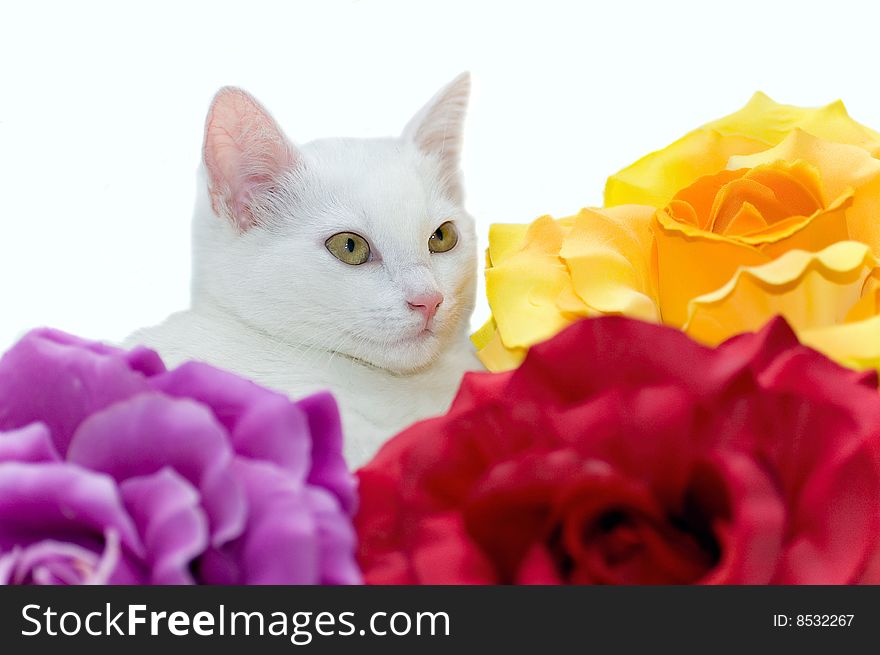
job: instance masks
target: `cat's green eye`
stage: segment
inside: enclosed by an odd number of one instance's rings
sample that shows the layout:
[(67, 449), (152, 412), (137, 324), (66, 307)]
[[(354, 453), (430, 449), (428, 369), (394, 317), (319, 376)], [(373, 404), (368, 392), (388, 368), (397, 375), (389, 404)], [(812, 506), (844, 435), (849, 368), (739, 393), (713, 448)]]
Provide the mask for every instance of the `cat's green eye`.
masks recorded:
[(429, 239), (429, 251), (433, 253), (440, 253), (449, 251), (454, 248), (458, 241), (458, 233), (453, 223), (448, 221), (437, 228)]
[(351, 265), (361, 265), (370, 260), (370, 247), (366, 240), (362, 237), (354, 233), (346, 232), (341, 232), (330, 237), (326, 240), (325, 245), (329, 252), (342, 262)]

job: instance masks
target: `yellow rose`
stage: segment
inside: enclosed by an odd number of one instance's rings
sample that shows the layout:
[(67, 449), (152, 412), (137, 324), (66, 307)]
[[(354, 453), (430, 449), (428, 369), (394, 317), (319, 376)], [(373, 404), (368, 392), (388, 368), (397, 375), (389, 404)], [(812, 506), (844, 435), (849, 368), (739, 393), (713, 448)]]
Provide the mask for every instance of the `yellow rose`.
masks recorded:
[(744, 109), (687, 135), (664, 150), (651, 154), (608, 179), (605, 209), (589, 209), (558, 221), (544, 216), (530, 226), (494, 226), (490, 234), (486, 292), (494, 316), (474, 337), (482, 362), (493, 371), (516, 367), (530, 346), (549, 337), (579, 317), (610, 313), (624, 314), (679, 327), (698, 340), (714, 344), (740, 332), (757, 329), (777, 313), (786, 317), (804, 342), (851, 366), (880, 368), (880, 286), (875, 257), (880, 256), (880, 160), (880, 135), (850, 119), (839, 102), (817, 110), (779, 105), (758, 93)]

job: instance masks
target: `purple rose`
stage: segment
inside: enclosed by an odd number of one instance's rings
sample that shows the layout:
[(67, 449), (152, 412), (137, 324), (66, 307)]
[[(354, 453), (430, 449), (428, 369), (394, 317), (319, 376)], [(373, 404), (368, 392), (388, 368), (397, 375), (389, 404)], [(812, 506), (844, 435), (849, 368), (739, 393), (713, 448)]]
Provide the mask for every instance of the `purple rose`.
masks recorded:
[(337, 406), (330, 394), (318, 394), (297, 402), (224, 371), (194, 361), (168, 372), (156, 352), (143, 348), (126, 351), (45, 329), (30, 332), (0, 359), (0, 583), (241, 584), (354, 584), (362, 580), (354, 558), (355, 538), (350, 519), (355, 508), (355, 485), (341, 454), (342, 438)]

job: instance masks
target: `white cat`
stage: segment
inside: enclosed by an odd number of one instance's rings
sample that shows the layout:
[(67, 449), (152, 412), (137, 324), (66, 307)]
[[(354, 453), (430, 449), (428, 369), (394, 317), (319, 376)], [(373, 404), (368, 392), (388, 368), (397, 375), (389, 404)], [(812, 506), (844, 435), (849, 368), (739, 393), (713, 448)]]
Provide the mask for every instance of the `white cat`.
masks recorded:
[(194, 358), (223, 367), (296, 397), (329, 387), (341, 405), (346, 443), (346, 456), (351, 466), (363, 464), (386, 439), (416, 420), (446, 411), (465, 370), (480, 368), (466, 335), (473, 306), (477, 260), (474, 221), (464, 209), (459, 159), (470, 81), (465, 73), (446, 86), (410, 121), (399, 138), (319, 140), (295, 146), (256, 99), (240, 89), (224, 88), (214, 98), (207, 117), (199, 187), (193, 223), (192, 307), (129, 337), (127, 345), (142, 343), (157, 349), (170, 365)]

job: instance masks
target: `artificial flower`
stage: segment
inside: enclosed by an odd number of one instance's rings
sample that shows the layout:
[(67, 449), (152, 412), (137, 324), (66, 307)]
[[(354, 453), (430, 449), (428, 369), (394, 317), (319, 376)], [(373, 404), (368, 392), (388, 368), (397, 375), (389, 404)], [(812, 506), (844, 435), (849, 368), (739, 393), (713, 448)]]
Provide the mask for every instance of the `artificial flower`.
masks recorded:
[[(490, 233), (487, 294), (493, 317), (474, 337), (482, 361), (491, 370), (504, 370), (518, 365), (527, 349), (584, 316), (623, 314), (680, 328), (697, 339), (713, 345), (742, 331), (759, 327), (775, 315), (783, 315), (803, 340), (841, 362), (858, 367), (880, 367), (880, 346), (875, 336), (878, 319), (872, 303), (874, 273), (865, 256), (880, 257), (880, 161), (871, 155), (880, 152), (880, 136), (849, 118), (840, 102), (817, 110), (778, 105), (760, 94), (739, 112), (696, 131), (662, 151), (652, 154), (609, 179), (605, 209), (583, 210), (576, 216), (557, 220), (542, 216), (525, 232), (506, 228)], [(638, 200), (656, 205), (617, 204)], [(494, 255), (493, 237), (503, 243)], [(851, 272), (840, 278), (831, 270)]]
[(334, 399), (325, 393), (296, 402), (229, 373), (198, 363), (188, 363), (168, 372), (155, 352), (142, 348), (125, 351), (50, 330), (35, 330), (26, 335), (0, 359), (0, 583), (73, 584), (232, 584), (357, 583), (361, 577), (354, 559), (354, 536), (350, 518), (355, 506), (354, 480), (342, 459), (340, 421)]
[(880, 583), (880, 403), (876, 374), (857, 373), (800, 344), (781, 318), (756, 333), (743, 334), (715, 349), (700, 345), (677, 330), (622, 317), (584, 319), (529, 351), (522, 365), (512, 372), (468, 374), (448, 414), (416, 424), (389, 441), (369, 464), (359, 471), (361, 506), (355, 520), (360, 542), (359, 559), (367, 582), (381, 584), (559, 584), (711, 584)]

